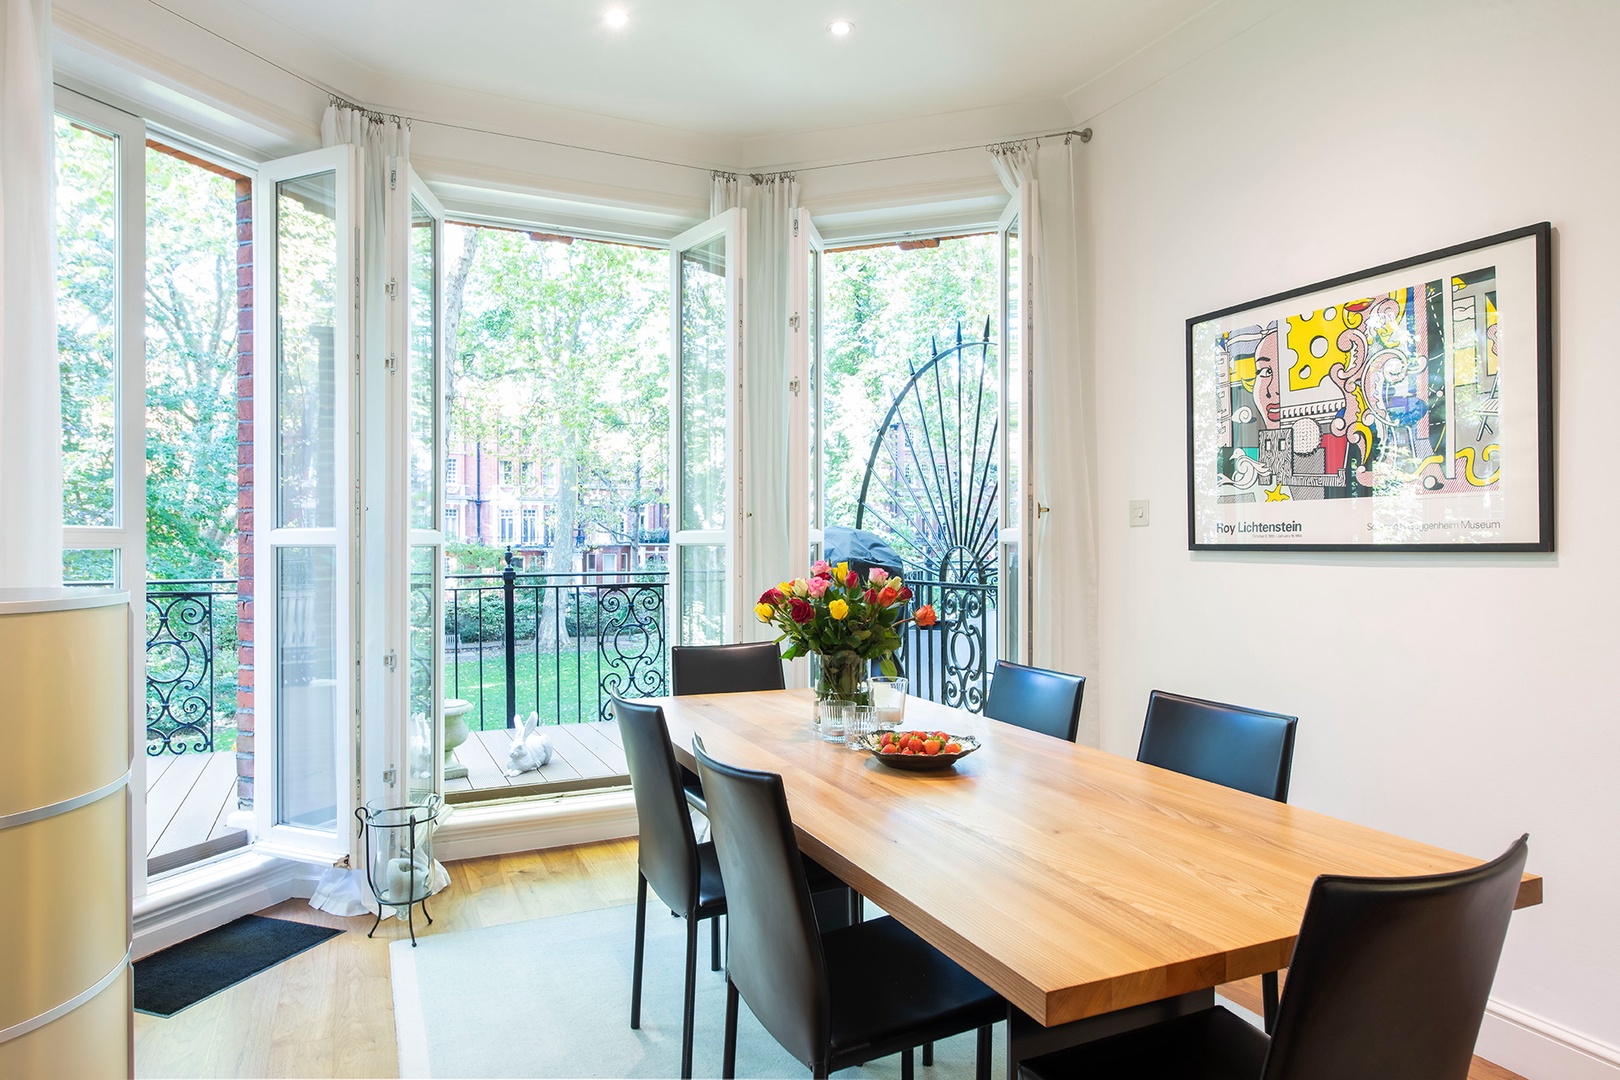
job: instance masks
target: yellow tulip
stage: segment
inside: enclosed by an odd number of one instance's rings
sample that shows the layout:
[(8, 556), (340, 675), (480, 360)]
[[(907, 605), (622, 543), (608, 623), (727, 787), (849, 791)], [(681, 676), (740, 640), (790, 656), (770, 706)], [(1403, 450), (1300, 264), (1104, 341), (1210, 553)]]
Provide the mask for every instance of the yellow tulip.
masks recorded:
[(848, 603), (842, 599), (834, 599), (828, 606), (828, 612), (831, 617), (836, 620), (843, 620), (848, 614), (850, 609)]
[(764, 623), (770, 622), (776, 610), (771, 605), (763, 603), (758, 603), (754, 609), (759, 620)]

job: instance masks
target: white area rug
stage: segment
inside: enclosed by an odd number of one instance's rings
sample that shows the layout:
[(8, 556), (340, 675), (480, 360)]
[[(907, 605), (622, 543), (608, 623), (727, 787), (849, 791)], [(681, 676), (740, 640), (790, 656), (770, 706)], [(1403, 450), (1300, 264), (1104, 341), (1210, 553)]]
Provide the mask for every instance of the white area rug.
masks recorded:
[[(406, 938), (389, 945), (401, 1077), (670, 1077), (679, 1076), (685, 924), (655, 902), (649, 904), (641, 1030), (629, 1029), (629, 1017), (635, 908), (627, 906), (424, 938), (414, 950)], [(708, 970), (709, 946), (707, 926), (700, 932), (693, 1073), (700, 1078), (720, 1076), (724, 1026), (724, 975)], [(786, 1054), (743, 1004), (739, 1018), (738, 1077), (806, 1078), (809, 1070)], [(936, 1065), (923, 1069), (918, 1055), (917, 1080), (953, 1080), (973, 1077), (975, 1036), (970, 1032), (936, 1045)], [(836, 1075), (897, 1080), (901, 1068), (898, 1054)], [(1004, 1078), (1004, 1024), (997, 1024), (993, 1075)]]

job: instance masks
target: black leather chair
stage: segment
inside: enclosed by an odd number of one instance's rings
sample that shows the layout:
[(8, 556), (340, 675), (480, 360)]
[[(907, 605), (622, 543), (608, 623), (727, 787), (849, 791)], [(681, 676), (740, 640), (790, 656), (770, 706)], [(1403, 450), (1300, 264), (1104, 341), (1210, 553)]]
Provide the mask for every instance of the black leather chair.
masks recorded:
[(1154, 690), (1150, 694), (1137, 760), (1278, 801), (1287, 802), (1297, 718)]
[[(671, 648), (671, 687), (674, 696), (786, 689), (779, 647), (771, 642), (711, 646), (675, 646)], [(701, 812), (706, 812), (706, 803), (700, 783), (694, 773), (682, 768), (682, 784), (688, 803)]]
[(673, 646), (670, 651), (672, 693), (677, 696), (786, 689), (779, 646), (774, 641), (712, 646)]
[(1170, 1080), (1466, 1080), (1527, 856), (1527, 838), (1522, 838), (1501, 857), (1480, 867), (1452, 874), (1389, 879), (1324, 876), (1315, 881), (1298, 936), (1274, 1034), (1270, 1037), (1219, 1006), (1021, 1063), (1020, 1080), (1068, 1080), (1072, 1078)]
[(1076, 737), (1085, 681), (1084, 677), (997, 660), (983, 713), (990, 718), (1073, 742)]
[[(675, 914), (687, 919), (682, 1056), (682, 1078), (691, 1076), (698, 924), (711, 919), (711, 970), (720, 970), (720, 917), (727, 913), (726, 894), (713, 843), (696, 843), (692, 820), (684, 805), (679, 779), (681, 769), (674, 755), (663, 711), (660, 707), (614, 698), (614, 709), (621, 735), (638, 816), (638, 881), (635, 949), (632, 984), (631, 1028), (640, 1027), (648, 885)], [(840, 879), (812, 860), (802, 859), (802, 870), (816, 893), (848, 889)]]
[(720, 863), (731, 890), (723, 1077), (735, 1077), (738, 1001), (744, 999), (768, 1032), (817, 1077), (897, 1052), (902, 1053), (902, 1078), (913, 1080), (913, 1046), (976, 1028), (978, 1032), (977, 1078), (989, 1080), (991, 1025), (1006, 1015), (1006, 1005), (994, 991), (889, 916), (824, 933), (818, 932), (780, 775), (736, 768), (717, 762), (697, 747), (699, 771), (710, 800), (711, 822)]
[[(1150, 695), (1137, 760), (1281, 802), (1287, 802), (1297, 718), (1153, 690)], [(1267, 1032), (1274, 1029), (1278, 998), (1278, 973), (1269, 971), (1262, 978), (1263, 1012)]]
[(661, 707), (615, 699), (614, 704), (637, 810), (639, 836), (636, 928), (630, 1027), (640, 1028), (648, 884), (668, 907), (687, 921), (681, 1077), (692, 1077), (697, 939), (699, 922), (711, 920), (711, 968), (719, 968), (719, 917), (726, 912), (725, 892), (713, 843), (698, 844), (682, 791), (680, 774)]

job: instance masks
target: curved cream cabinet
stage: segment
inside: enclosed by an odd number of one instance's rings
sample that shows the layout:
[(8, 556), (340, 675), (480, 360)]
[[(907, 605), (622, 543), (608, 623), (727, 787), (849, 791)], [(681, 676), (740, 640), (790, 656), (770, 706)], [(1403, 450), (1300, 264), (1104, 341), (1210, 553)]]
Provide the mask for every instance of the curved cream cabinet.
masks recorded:
[(132, 1076), (129, 835), (131, 746), (128, 593), (53, 589), (0, 591), (0, 897), (0, 1078)]

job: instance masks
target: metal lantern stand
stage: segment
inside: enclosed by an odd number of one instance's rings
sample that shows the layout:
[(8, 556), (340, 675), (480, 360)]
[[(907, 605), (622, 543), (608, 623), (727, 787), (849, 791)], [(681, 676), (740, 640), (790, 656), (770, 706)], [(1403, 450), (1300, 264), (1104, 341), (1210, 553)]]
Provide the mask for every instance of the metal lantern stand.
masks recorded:
[(442, 798), (436, 793), (408, 805), (388, 807), (374, 802), (356, 810), (355, 814), (363, 826), (367, 880), (378, 906), (377, 916), (368, 938), (374, 935), (386, 908), (404, 909), (410, 930), (412, 946), (416, 946), (413, 905), (420, 904), (430, 926), (433, 921), (426, 907), (426, 900), (431, 892), (433, 876), (432, 833), (442, 805)]

